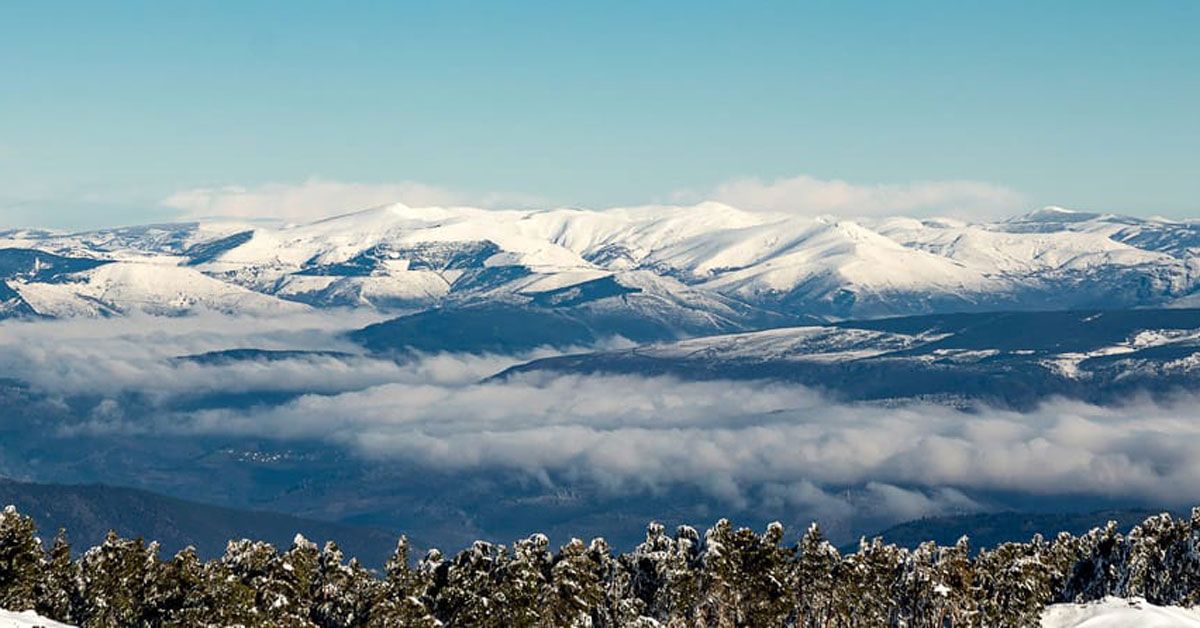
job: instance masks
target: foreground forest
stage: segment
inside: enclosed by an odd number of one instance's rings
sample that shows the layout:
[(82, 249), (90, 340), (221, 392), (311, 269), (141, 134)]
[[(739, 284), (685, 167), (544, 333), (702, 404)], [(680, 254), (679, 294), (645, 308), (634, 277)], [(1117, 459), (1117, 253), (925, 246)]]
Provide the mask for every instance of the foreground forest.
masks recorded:
[(1191, 606), (1200, 603), (1200, 507), (1187, 520), (1157, 514), (1122, 535), (1114, 522), (1077, 537), (1067, 533), (975, 551), (965, 537), (950, 547), (928, 542), (913, 550), (864, 539), (856, 552), (841, 554), (813, 524), (794, 545), (786, 545), (784, 527), (773, 523), (761, 534), (721, 519), (704, 534), (684, 525), (669, 535), (660, 524), (649, 524), (645, 541), (629, 553), (616, 553), (601, 538), (585, 543), (575, 538), (554, 551), (545, 535), (536, 534), (507, 546), (479, 542), (451, 557), (435, 549), (413, 562), (407, 540), (401, 537), (382, 574), (367, 570), (329, 541), (322, 549), (299, 535), (286, 551), (252, 540), (231, 541), (222, 557), (204, 563), (190, 547), (164, 561), (156, 544), (110, 534), (104, 542), (75, 556), (62, 530), (45, 549), (33, 520), (10, 506), (0, 514), (0, 608), (17, 611), (31, 609), (46, 617), (85, 627), (167, 626), (270, 626), (344, 628), (363, 626), (658, 626), (683, 627), (787, 626), (804, 627), (863, 626), (1031, 626), (1049, 603), (1099, 600), (1106, 596), (1143, 597), (1153, 604)]

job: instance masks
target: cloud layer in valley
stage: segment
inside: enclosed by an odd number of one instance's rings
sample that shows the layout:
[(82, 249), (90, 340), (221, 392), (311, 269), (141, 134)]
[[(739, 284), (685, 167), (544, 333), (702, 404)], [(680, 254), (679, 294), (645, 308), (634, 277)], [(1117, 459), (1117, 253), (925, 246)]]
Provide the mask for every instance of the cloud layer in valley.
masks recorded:
[[(352, 351), (339, 333), (362, 322), (342, 316), (308, 314), (268, 320), (205, 316), (145, 321), (119, 319), (0, 324), (0, 377), (17, 378), (50, 395), (97, 395), (97, 411), (79, 418), (68, 431), (76, 435), (203, 435), (327, 443), (373, 461), (395, 461), (448, 473), (507, 473), (550, 486), (583, 482), (614, 494), (629, 491), (650, 495), (682, 486), (737, 508), (792, 509), (846, 517), (865, 509), (895, 519), (979, 508), (975, 496), (995, 491), (1045, 496), (1075, 495), (1173, 505), (1193, 498), (1200, 476), (1200, 428), (1193, 419), (1194, 398), (1166, 404), (1139, 401), (1124, 407), (1101, 407), (1060, 399), (1029, 413), (984, 409), (971, 413), (934, 405), (877, 406), (837, 404), (806, 388), (769, 382), (686, 382), (660, 377), (530, 375), (504, 381), (486, 380), (489, 375), (530, 356), (436, 355), (403, 364), (367, 356), (315, 355), (276, 360), (239, 360), (203, 364), (172, 359), (177, 356), (242, 347)], [(205, 392), (255, 392), (281, 389), (307, 393), (281, 403), (246, 407), (185, 408), (172, 401)], [(131, 392), (150, 398), (158, 411), (140, 414), (121, 405)]]
[(447, 470), (502, 468), (541, 476), (594, 481), (617, 490), (687, 484), (736, 502), (747, 488), (773, 484), (780, 499), (804, 499), (805, 486), (858, 486), (880, 481), (931, 490), (950, 489), (1147, 498), (1166, 501), (1191, 498), (1190, 488), (1200, 481), (1200, 465), (1190, 453), (1200, 446), (1200, 427), (1188, 418), (1189, 399), (1173, 406), (1143, 403), (1121, 408), (1106, 408), (1066, 401), (1050, 403), (1031, 413), (990, 410), (969, 414), (938, 406), (885, 407), (835, 404), (804, 388), (770, 383), (682, 382), (665, 378), (563, 376), (551, 378), (453, 386), (396, 383), (333, 396), (308, 396), (274, 408), (251, 412), (212, 410), (187, 416), (187, 429), (208, 433), (277, 434), (292, 438), (324, 438), (376, 457), (396, 457)]

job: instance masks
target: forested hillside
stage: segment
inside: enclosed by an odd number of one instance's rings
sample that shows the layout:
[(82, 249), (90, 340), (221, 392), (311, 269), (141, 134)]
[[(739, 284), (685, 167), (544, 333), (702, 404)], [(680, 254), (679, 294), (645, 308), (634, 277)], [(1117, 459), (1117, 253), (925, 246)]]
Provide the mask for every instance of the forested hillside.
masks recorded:
[(1098, 600), (1108, 596), (1143, 597), (1153, 604), (1191, 606), (1200, 601), (1200, 507), (1184, 520), (1165, 514), (1150, 517), (1123, 535), (1114, 522), (1077, 537), (1067, 533), (973, 551), (966, 537), (947, 547), (929, 541), (912, 550), (864, 539), (856, 551), (841, 555), (813, 524), (795, 544), (784, 543), (785, 528), (773, 523), (761, 534), (721, 519), (704, 534), (684, 525), (669, 535), (660, 524), (649, 524), (644, 542), (628, 553), (614, 553), (604, 540), (570, 540), (555, 551), (547, 537), (538, 533), (507, 546), (479, 542), (451, 557), (433, 549), (413, 563), (406, 538), (401, 538), (382, 573), (370, 572), (331, 542), (320, 548), (299, 535), (285, 551), (256, 540), (231, 540), (223, 557), (203, 563), (190, 548), (164, 559), (157, 544), (113, 535), (74, 558), (64, 532), (44, 551), (32, 519), (10, 506), (0, 516), (0, 608), (17, 611), (34, 609), (42, 616), (83, 626), (439, 626), (1035, 626), (1048, 603)]

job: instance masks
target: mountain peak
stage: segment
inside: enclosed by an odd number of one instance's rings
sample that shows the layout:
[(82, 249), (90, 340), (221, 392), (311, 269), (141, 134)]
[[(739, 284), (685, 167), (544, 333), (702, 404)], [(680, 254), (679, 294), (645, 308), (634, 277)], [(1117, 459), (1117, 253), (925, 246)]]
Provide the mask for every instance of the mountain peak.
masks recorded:
[(1050, 205), (1014, 218), (1008, 222), (1042, 222), (1055, 223), (1084, 222), (1101, 217), (1101, 214), (1086, 212)]

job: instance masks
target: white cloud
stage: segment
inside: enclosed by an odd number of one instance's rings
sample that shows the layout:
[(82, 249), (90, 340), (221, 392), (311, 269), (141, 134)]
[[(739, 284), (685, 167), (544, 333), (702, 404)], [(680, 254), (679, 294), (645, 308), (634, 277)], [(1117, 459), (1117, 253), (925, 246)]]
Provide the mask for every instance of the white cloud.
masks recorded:
[(722, 184), (707, 193), (698, 195), (694, 192), (679, 192), (675, 198), (694, 200), (701, 197), (750, 210), (813, 214), (832, 214), (853, 217), (892, 215), (940, 215), (966, 217), (992, 217), (1022, 209), (1025, 203), (1023, 196), (1013, 189), (986, 182), (958, 180), (944, 181), (922, 181), (892, 184), (858, 184), (836, 179), (822, 179), (806, 175), (768, 180), (751, 177), (735, 179)]
[(452, 472), (476, 472), (500, 469), (541, 478), (589, 481), (614, 490), (692, 486), (735, 504), (755, 495), (782, 503), (820, 502), (823, 490), (864, 485), (873, 503), (890, 503), (888, 510), (926, 512), (947, 504), (971, 505), (964, 492), (986, 491), (1144, 498), (1173, 502), (1192, 498), (1200, 469), (1193, 452), (1200, 448), (1200, 428), (1192, 419), (1195, 398), (1162, 405), (1141, 400), (1123, 408), (1057, 400), (1029, 413), (987, 409), (971, 414), (933, 405), (886, 407), (835, 403), (804, 387), (766, 382), (685, 382), (663, 377), (529, 375), (505, 381), (480, 381), (491, 374), (529, 356), (431, 356), (406, 364), (370, 358), (317, 356), (286, 360), (200, 364), (171, 360), (177, 355), (242, 347), (355, 350), (340, 333), (368, 321), (342, 314), (305, 314), (286, 317), (233, 319), (216, 315), (147, 321), (132, 319), (0, 323), (0, 377), (15, 377), (51, 394), (119, 399), (138, 391), (169, 408), (172, 400), (207, 391), (238, 392), (285, 390), (317, 392), (281, 405), (125, 416), (118, 405), (101, 408), (89, 429), (104, 431), (206, 433), (289, 439), (323, 439), (373, 458), (398, 460)]
[[(1120, 408), (1057, 400), (1028, 413), (984, 408), (969, 414), (937, 405), (879, 406), (835, 403), (802, 386), (762, 382), (688, 382), (659, 377), (530, 374), (503, 381), (485, 380), (490, 374), (532, 356), (435, 355), (404, 364), (368, 357), (311, 356), (282, 360), (198, 364), (170, 359), (177, 355), (242, 347), (355, 351), (341, 333), (370, 321), (347, 313), (306, 313), (272, 318), (203, 316), (148, 320), (138, 318), (0, 323), (0, 377), (18, 378), (51, 395), (95, 400), (90, 410), (64, 416), (61, 433), (212, 435), (327, 442), (371, 459), (464, 474), (501, 474), (553, 484), (581, 482), (615, 494), (694, 489), (733, 507), (794, 508), (828, 519), (864, 517), (893, 521), (942, 512), (976, 510), (987, 494), (1068, 495), (1175, 504), (1191, 500), (1200, 481), (1200, 428), (1194, 420), (1195, 397), (1160, 404), (1141, 400)], [(205, 393), (315, 392), (277, 405), (183, 411), (178, 403)], [(129, 400), (139, 394), (152, 405)]]
[[(372, 357), (344, 337), (344, 333), (386, 318), (379, 314), (355, 309), (259, 316), (231, 316), (213, 312), (177, 317), (159, 317), (138, 313), (110, 319), (10, 320), (0, 322), (0, 378), (20, 379), (45, 392), (58, 395), (98, 395), (114, 397), (139, 392), (164, 403), (178, 396), (226, 393), (293, 391), (327, 394), (402, 382), (413, 385), (456, 386), (471, 384), (520, 362), (559, 353), (551, 350), (536, 350), (514, 356), (441, 354), (406, 363)], [(244, 348), (278, 351), (305, 351), (289, 359), (209, 362), (174, 358)]]
[[(935, 503), (971, 505), (963, 491), (1002, 491), (1029, 494), (1140, 498), (1175, 504), (1193, 498), (1191, 487), (1200, 482), (1200, 466), (1189, 453), (1200, 446), (1200, 429), (1188, 420), (1194, 398), (1171, 404), (1140, 403), (1117, 409), (1059, 400), (1027, 414), (993, 409), (970, 414), (939, 406), (881, 407), (832, 403), (812, 391), (792, 385), (748, 382), (685, 382), (659, 377), (564, 376), (459, 385), (392, 383), (332, 396), (308, 396), (280, 406), (252, 411), (212, 410), (170, 419), (169, 430), (328, 440), (376, 458), (401, 460), (447, 471), (475, 472), (490, 469), (598, 483), (615, 491), (692, 486), (736, 505), (767, 487), (776, 487), (775, 497), (784, 501), (816, 499), (805, 483), (825, 489), (886, 483), (906, 491), (876, 487), (867, 492), (889, 511), (933, 512)], [(929, 497), (927, 501), (911, 499), (913, 489)]]
[(163, 206), (180, 211), (183, 219), (214, 218), (262, 219), (271, 218), (291, 222), (308, 222), (347, 212), (393, 203), (401, 203), (415, 207), (468, 205), (485, 207), (500, 206), (524, 206), (536, 201), (533, 197), (495, 192), (475, 195), (413, 181), (385, 183), (359, 183), (312, 178), (301, 183), (267, 183), (255, 186), (239, 186), (201, 187), (176, 192), (162, 201)]
[[(810, 214), (831, 214), (849, 217), (869, 217), (889, 215), (936, 215), (969, 218), (991, 218), (1025, 209), (1026, 201), (1018, 191), (996, 184), (970, 180), (930, 181), (890, 184), (858, 184), (836, 179), (822, 179), (806, 175), (770, 180), (752, 177), (733, 179), (706, 191), (685, 190), (672, 193), (671, 201), (685, 203), (714, 200), (747, 210)], [(312, 178), (300, 183), (274, 182), (251, 186), (233, 185), (179, 190), (161, 201), (165, 207), (180, 212), (180, 218), (278, 219), (288, 222), (306, 222), (361, 209), (398, 202), (411, 206), (534, 207), (550, 205), (549, 201), (533, 195), (496, 192), (474, 194), (414, 181), (367, 183)]]

